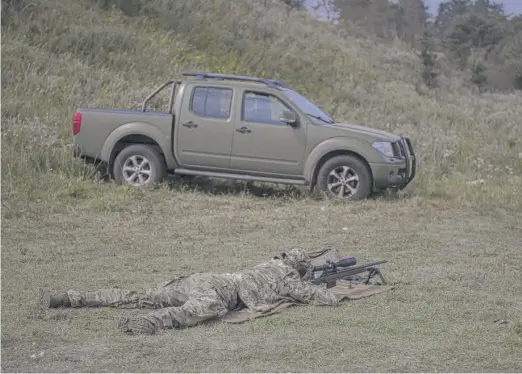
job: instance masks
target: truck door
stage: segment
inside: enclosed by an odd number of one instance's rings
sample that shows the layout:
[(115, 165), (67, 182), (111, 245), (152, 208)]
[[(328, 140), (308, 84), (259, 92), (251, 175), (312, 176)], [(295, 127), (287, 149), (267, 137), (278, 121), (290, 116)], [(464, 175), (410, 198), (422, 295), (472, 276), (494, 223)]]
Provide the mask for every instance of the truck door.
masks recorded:
[(234, 126), (234, 110), (235, 103), (233, 102), (234, 90), (228, 87), (224, 87), (206, 82), (187, 84), (184, 94), (179, 117), (176, 121), (176, 142), (175, 153), (182, 167), (190, 167), (202, 169), (228, 169), (230, 165), (230, 157), (232, 145)]
[(292, 111), (297, 114), (288, 104), (274, 94), (256, 90), (246, 90), (237, 93), (236, 101), (238, 106), (236, 113), (236, 125), (233, 134), (233, 143), (230, 168), (236, 171), (243, 171), (277, 177), (294, 176), (301, 176), (303, 172), (303, 161), (306, 144), (306, 126), (302, 123), (296, 127), (289, 126), (279, 120), (281, 113), (286, 110)]

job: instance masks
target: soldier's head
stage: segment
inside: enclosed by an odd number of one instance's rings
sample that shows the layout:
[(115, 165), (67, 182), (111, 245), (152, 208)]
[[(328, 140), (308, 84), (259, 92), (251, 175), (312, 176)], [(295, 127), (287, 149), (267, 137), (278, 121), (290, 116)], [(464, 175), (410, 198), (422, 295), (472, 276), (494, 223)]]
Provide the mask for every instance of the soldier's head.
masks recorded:
[(300, 274), (301, 278), (305, 279), (309, 279), (312, 275), (313, 264), (312, 264), (310, 256), (301, 248), (294, 248), (289, 251), (281, 253), (281, 255), (275, 258), (281, 260), (285, 265), (290, 266), (297, 270)]

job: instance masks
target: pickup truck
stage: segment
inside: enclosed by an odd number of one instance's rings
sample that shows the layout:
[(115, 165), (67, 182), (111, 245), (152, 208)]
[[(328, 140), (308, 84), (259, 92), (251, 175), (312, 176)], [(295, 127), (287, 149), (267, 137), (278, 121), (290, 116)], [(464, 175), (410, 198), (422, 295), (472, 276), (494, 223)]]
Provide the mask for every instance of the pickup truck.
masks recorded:
[[(148, 186), (162, 181), (169, 173), (184, 176), (200, 176), (307, 186), (312, 192), (315, 187), (329, 197), (351, 200), (365, 199), (373, 193), (387, 189), (404, 189), (416, 175), (416, 158), (409, 138), (364, 126), (336, 122), (328, 114), (281, 80), (201, 72), (184, 72), (182, 80), (169, 80), (152, 92), (144, 101), (140, 110), (78, 109), (74, 115), (72, 129), (75, 156), (100, 161), (106, 165), (109, 177), (119, 182), (139, 186)], [(164, 112), (147, 110), (148, 102), (170, 85), (168, 109)]]

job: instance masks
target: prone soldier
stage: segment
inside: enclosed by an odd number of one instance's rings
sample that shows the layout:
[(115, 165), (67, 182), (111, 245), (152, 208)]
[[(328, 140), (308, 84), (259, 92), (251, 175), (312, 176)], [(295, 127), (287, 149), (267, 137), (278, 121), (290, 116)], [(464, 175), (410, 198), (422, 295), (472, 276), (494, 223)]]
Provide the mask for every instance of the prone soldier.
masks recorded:
[(155, 310), (145, 315), (131, 318), (122, 316), (118, 322), (119, 329), (126, 333), (137, 334), (142, 333), (153, 334), (159, 330), (193, 326), (205, 321), (222, 317), (230, 311), (246, 308), (256, 312), (267, 312), (286, 302), (327, 306), (334, 306), (338, 304), (338, 299), (334, 293), (320, 286), (311, 284), (308, 280), (312, 275), (311, 257), (302, 249), (295, 248), (290, 251), (252, 268), (240, 272), (216, 274), (210, 273), (196, 273), (189, 276), (176, 278), (160, 285), (156, 290), (142, 291), (115, 289), (105, 289), (84, 292), (70, 290), (65, 293), (54, 293), (42, 288), (40, 290), (40, 302), (47, 308), (68, 307), (105, 307), (128, 308), (149, 308)]

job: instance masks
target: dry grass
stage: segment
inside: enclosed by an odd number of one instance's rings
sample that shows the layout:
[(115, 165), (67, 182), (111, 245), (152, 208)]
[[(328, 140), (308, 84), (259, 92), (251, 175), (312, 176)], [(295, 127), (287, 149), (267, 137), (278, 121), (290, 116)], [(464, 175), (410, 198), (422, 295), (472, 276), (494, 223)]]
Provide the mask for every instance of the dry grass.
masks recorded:
[[(2, 370), (9, 371), (522, 371), (521, 268), (522, 184), (522, 94), (474, 94), (461, 78), (447, 70), (439, 90), (427, 93), (416, 90), (418, 62), (413, 53), (400, 44), (385, 46), (352, 38), (295, 12), (288, 17), (277, 8), (264, 9), (261, 1), (149, 1), (148, 18), (128, 16), (91, 7), (91, 1), (22, 0), (24, 12), (3, 17), (2, 36)], [(336, 204), (309, 199), (292, 189), (260, 188), (244, 194), (241, 184), (168, 183), (153, 191), (142, 191), (97, 180), (95, 170), (72, 159), (69, 146), (72, 115), (77, 106), (134, 108), (158, 83), (187, 69), (280, 76), (324, 106), (339, 120), (361, 122), (412, 137), (420, 159), (420, 175), (399, 199), (379, 198), (355, 204)], [(251, 265), (295, 244), (314, 249), (328, 244), (363, 261), (387, 258), (386, 274), (397, 287), (396, 291), (332, 309), (304, 307), (239, 326), (215, 324), (149, 337), (129, 337), (117, 334), (113, 320), (120, 312), (112, 310), (39, 311), (34, 305), (37, 286), (47, 285), (58, 288), (148, 287), (182, 272), (233, 270)], [(497, 326), (491, 321), (503, 317), (509, 324)], [(483, 178), (484, 184), (468, 184)]]
[[(73, 212), (52, 214), (37, 220), (17, 219), (4, 221), (2, 261), (2, 368), (7, 371), (276, 371), (290, 372), (294, 371), (474, 371), (513, 372), (522, 370), (520, 352), (522, 345), (520, 309), (522, 305), (521, 287), (520, 216), (496, 215), (483, 216), (442, 206), (420, 198), (330, 205), (297, 197), (269, 198), (237, 195), (213, 196), (200, 192), (161, 191), (145, 195), (124, 211), (96, 211), (89, 201), (76, 207)], [(200, 271), (228, 271), (250, 266), (294, 244), (312, 249), (332, 245), (346, 255), (354, 255), (362, 262), (385, 258), (391, 261), (382, 268), (389, 281), (398, 287), (392, 292), (356, 302), (348, 302), (338, 308), (298, 307), (281, 315), (237, 325), (215, 323), (181, 331), (170, 330), (155, 337), (129, 337), (117, 332), (115, 320), (123, 311), (108, 309), (40, 311), (35, 305), (37, 287), (46, 285), (61, 289), (90, 289), (110, 287), (147, 288), (173, 276)], [(507, 320), (507, 325), (496, 325), (493, 321), (500, 318)], [(43, 357), (30, 358), (43, 351)]]

